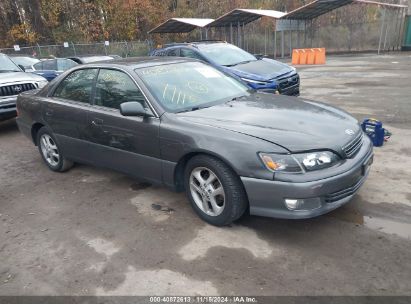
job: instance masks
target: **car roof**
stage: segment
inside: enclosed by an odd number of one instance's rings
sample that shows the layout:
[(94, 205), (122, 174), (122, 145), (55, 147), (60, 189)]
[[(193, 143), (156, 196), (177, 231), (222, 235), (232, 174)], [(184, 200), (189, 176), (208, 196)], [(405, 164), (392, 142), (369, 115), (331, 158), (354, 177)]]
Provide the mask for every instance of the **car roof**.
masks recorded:
[(147, 56), (145, 57), (132, 57), (103, 61), (88, 63), (82, 66), (90, 66), (111, 67), (115, 66), (122, 67), (127, 67), (131, 69), (141, 68), (162, 65), (168, 64), (172, 64), (186, 62), (197, 62), (198, 60), (190, 58), (172, 57), (163, 56), (161, 57), (155, 57)]
[(186, 46), (191, 47), (189, 46), (196, 47), (197, 45), (201, 45), (208, 44), (206, 45), (213, 44), (227, 44), (227, 42), (226, 41), (214, 40), (200, 40), (202, 41), (185, 42), (179, 43), (175, 43), (165, 44), (163, 48), (159, 48), (158, 50), (165, 49), (182, 46)]

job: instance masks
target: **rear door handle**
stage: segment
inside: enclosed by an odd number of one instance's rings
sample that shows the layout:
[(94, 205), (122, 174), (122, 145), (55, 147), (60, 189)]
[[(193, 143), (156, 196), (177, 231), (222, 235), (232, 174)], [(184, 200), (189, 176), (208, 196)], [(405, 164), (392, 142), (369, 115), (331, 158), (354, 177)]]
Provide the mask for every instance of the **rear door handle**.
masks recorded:
[(102, 119), (94, 118), (93, 118), (91, 122), (92, 125), (95, 126), (101, 126), (103, 124), (103, 120)]

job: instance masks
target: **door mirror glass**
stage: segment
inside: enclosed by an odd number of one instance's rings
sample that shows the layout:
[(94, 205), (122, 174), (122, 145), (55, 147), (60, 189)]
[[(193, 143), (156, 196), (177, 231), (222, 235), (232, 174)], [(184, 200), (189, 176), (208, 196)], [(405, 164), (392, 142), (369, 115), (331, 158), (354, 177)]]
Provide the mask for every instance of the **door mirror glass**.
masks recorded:
[(140, 102), (135, 101), (131, 101), (129, 102), (125, 102), (120, 105), (120, 113), (124, 116), (142, 116), (146, 117), (147, 116), (151, 116), (151, 114), (144, 108)]

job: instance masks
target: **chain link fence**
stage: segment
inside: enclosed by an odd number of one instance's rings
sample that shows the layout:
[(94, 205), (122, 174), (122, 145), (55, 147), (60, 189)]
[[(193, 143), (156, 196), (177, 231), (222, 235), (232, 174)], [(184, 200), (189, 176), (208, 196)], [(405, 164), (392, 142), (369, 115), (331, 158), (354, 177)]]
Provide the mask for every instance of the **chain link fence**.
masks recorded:
[(32, 56), (40, 58), (47, 58), (54, 57), (59, 58), (79, 56), (90, 55), (116, 55), (126, 58), (124, 57), (146, 56), (149, 52), (151, 44), (149, 41), (133, 41), (129, 42), (109, 42), (109, 46), (104, 43), (75, 43), (69, 42), (67, 46), (61, 45), (37, 45), (25, 47), (20, 47), (20, 51), (17, 51), (13, 48), (1, 48), (0, 52), (10, 55), (23, 55)]

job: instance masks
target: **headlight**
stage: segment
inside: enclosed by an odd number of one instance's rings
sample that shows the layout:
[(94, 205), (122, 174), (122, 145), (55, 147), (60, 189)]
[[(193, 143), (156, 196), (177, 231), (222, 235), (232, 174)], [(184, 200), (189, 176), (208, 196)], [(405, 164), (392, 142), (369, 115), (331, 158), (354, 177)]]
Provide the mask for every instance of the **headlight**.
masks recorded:
[(44, 80), (37, 82), (38, 88), (40, 88), (40, 89), (44, 87), (48, 84), (48, 81), (46, 80), (42, 81)]
[(250, 83), (252, 83), (260, 85), (266, 85), (267, 83), (268, 82), (258, 81), (246, 78), (240, 78), (244, 81)]
[(272, 154), (260, 153), (259, 156), (268, 170), (275, 172), (302, 173), (308, 171), (313, 171), (328, 168), (338, 163), (340, 159), (336, 154), (329, 151), (319, 151), (321, 152), (316, 152), (297, 154), (281, 155), (283, 154)]
[(302, 173), (303, 171), (301, 166), (298, 162), (292, 155), (276, 154), (270, 154), (260, 153), (259, 155), (261, 159), (265, 165), (268, 170), (275, 172), (281, 172), (298, 173)]

